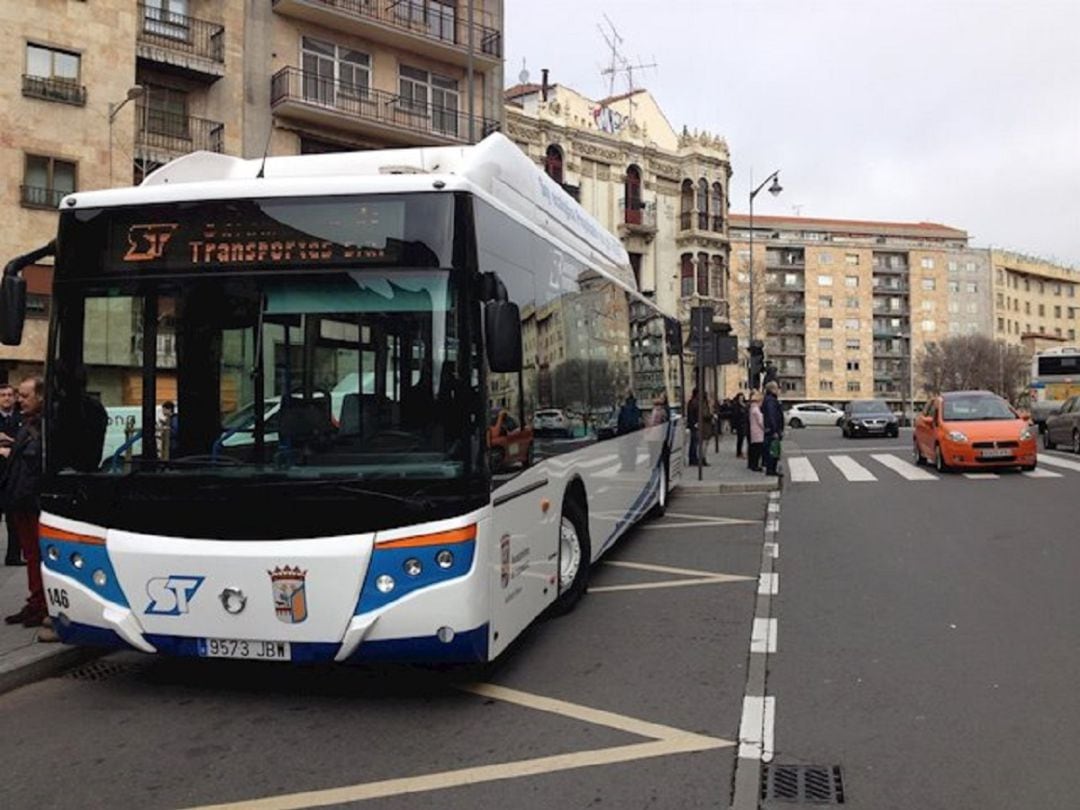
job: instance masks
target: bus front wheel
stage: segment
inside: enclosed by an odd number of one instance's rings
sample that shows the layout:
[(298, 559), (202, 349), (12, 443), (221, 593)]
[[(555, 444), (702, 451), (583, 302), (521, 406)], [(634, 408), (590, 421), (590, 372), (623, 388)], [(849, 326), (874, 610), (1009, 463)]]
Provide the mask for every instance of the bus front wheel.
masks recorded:
[(569, 612), (581, 598), (586, 590), (591, 558), (587, 524), (584, 511), (577, 501), (571, 499), (564, 502), (559, 531), (558, 578), (559, 594), (552, 606), (552, 615), (562, 615)]

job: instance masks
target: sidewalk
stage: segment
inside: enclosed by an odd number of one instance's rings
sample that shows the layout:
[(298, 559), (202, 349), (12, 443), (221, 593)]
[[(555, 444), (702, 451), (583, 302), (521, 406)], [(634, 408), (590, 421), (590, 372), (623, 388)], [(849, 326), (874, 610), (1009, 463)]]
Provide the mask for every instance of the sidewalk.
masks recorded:
[[(36, 643), (37, 628), (30, 629), (17, 625), (0, 624), (0, 694), (49, 676), (88, 658), (88, 651), (58, 643)], [(22, 567), (8, 567), (0, 563), (0, 615), (7, 616), (20, 610), (25, 601), (27, 593), (26, 569)], [(7, 535), (5, 526), (0, 522), (0, 544), (6, 549)]]
[[(744, 492), (768, 492), (780, 489), (782, 477), (770, 477), (748, 470), (746, 458), (735, 458), (735, 438), (734, 434), (724, 433), (720, 438), (719, 451), (716, 450), (715, 438), (709, 440), (705, 458), (709, 465), (702, 469), (702, 480), (698, 481), (698, 467), (687, 466), (684, 454), (684, 467), (679, 489), (686, 492), (710, 492), (721, 493)], [(783, 462), (777, 468), (783, 474)], [(744, 442), (744, 456), (747, 449)]]

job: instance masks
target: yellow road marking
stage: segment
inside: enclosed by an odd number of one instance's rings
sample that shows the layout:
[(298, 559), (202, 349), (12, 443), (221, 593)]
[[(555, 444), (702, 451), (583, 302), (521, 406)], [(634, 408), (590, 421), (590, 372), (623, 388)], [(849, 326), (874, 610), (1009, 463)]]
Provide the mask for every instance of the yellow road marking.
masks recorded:
[(589, 587), (587, 592), (592, 593), (655, 589), (712, 584), (723, 584), (731, 582), (754, 580), (756, 578), (743, 576), (727, 575), (700, 578), (676, 580), (609, 586)]
[(733, 747), (733, 741), (694, 733), (610, 712), (491, 684), (473, 684), (460, 688), (470, 693), (650, 738), (645, 742), (454, 770), (411, 777), (404, 777), (320, 790), (308, 791), (236, 802), (201, 806), (190, 810), (297, 810), (436, 790), (658, 757)]
[(728, 576), (717, 572), (672, 567), (654, 564), (617, 560), (608, 560), (604, 563), (611, 566), (627, 568), (639, 570), (690, 576), (695, 577), (703, 577)]

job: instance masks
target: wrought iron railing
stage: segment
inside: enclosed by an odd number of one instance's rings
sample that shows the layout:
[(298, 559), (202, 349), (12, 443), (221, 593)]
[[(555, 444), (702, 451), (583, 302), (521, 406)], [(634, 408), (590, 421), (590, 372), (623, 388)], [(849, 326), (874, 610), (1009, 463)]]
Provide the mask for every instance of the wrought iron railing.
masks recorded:
[(85, 105), (87, 92), (86, 87), (68, 79), (28, 75), (24, 74), (22, 78), (22, 94), (27, 97), (36, 98), (81, 106)]
[(140, 3), (138, 7), (139, 15), (138, 41), (143, 42), (167, 49), (224, 63), (224, 26)]
[[(317, 3), (329, 7), (349, 16), (361, 19), (372, 20), (430, 39), (467, 48), (469, 42), (469, 22), (466, 15), (457, 13), (453, 5), (427, 2), (420, 0), (312, 0)], [(501, 59), (503, 46), (501, 33), (490, 13), (478, 13), (481, 19), (472, 21), (472, 44), (477, 52)], [(275, 6), (280, 1), (274, 0)]]
[(64, 196), (73, 192), (69, 190), (65, 190), (24, 185), (20, 185), (20, 201), (24, 207), (56, 209), (60, 202)]
[(181, 154), (199, 150), (224, 152), (224, 123), (167, 111), (140, 103), (137, 106), (136, 123), (137, 129), (136, 142), (138, 146)]
[(321, 77), (297, 68), (287, 67), (278, 71), (272, 78), (271, 105), (276, 106), (287, 101), (294, 101), (334, 111), (359, 120), (369, 121), (455, 141), (468, 141), (470, 137), (470, 120), (473, 125), (473, 136), (478, 139), (499, 129), (497, 121), (467, 114), (452, 106), (441, 106), (409, 99), (399, 95), (363, 86)]
[(620, 207), (623, 211), (623, 224), (644, 228), (656, 228), (656, 203), (630, 199), (628, 203), (625, 197), (620, 199)]

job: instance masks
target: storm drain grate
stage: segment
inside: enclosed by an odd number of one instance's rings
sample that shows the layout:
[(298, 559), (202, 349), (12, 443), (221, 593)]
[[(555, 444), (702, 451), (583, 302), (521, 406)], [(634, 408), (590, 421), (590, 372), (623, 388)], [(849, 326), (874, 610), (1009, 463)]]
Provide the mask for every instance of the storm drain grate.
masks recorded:
[(764, 767), (762, 773), (762, 800), (769, 800), (794, 803), (825, 804), (844, 804), (844, 790), (841, 770), (840, 766), (782, 765), (773, 764)]
[(65, 673), (64, 677), (77, 680), (88, 681), (102, 681), (128, 672), (133, 668), (132, 664), (100, 660), (88, 663), (73, 669)]

